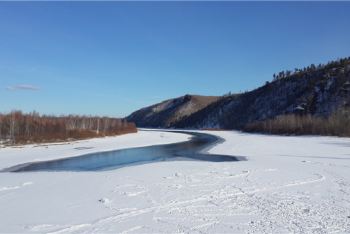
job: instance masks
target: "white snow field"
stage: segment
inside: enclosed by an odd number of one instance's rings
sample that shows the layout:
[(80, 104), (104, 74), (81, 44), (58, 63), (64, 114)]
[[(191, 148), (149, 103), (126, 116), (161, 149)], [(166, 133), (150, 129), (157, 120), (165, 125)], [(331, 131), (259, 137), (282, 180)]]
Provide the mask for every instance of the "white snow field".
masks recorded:
[[(158, 162), (121, 168), (116, 170), (91, 172), (48, 172), (0, 173), (0, 233), (7, 233), (338, 233), (350, 233), (350, 138), (324, 137), (307, 136), (303, 137), (268, 136), (264, 135), (248, 134), (232, 131), (213, 131), (209, 133), (225, 138), (224, 142), (210, 149), (210, 153), (246, 156), (248, 161), (230, 162), (176, 161)], [(26, 162), (73, 156), (90, 152), (156, 144), (162, 144), (187, 140), (188, 136), (184, 134), (140, 131), (139, 133), (113, 137), (87, 140), (63, 145), (52, 145), (36, 147), (32, 145), (21, 148), (0, 148), (0, 168)]]

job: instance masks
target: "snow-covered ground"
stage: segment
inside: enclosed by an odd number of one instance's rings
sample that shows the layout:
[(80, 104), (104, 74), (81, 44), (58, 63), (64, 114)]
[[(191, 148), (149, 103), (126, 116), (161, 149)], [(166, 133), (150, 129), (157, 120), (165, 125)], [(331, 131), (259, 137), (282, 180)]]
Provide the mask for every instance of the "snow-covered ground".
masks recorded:
[[(282, 233), (288, 232), (301, 233), (330, 233), (335, 232), (350, 233), (350, 139), (331, 137), (290, 137), (257, 135), (226, 131), (209, 132), (222, 137), (226, 141), (210, 149), (210, 153), (246, 156), (248, 160), (237, 162), (167, 161), (127, 167), (111, 171), (89, 172), (45, 172), (23, 173), (0, 173), (0, 232), (79, 233), (134, 233), (173, 233), (177, 232), (206, 233), (261, 233), (265, 232)], [(89, 140), (63, 145), (54, 145), (37, 147), (11, 148), (0, 149), (0, 164), (2, 168), (25, 162), (72, 156), (89, 152), (154, 144), (168, 143), (186, 140), (188, 135), (174, 133), (142, 132), (123, 136)]]

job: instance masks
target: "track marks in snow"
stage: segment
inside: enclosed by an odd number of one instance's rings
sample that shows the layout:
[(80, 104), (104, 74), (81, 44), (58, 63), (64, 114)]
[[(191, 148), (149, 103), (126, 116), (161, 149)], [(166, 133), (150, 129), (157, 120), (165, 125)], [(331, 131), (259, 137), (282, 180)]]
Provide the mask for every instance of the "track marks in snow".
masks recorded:
[(4, 191), (13, 190), (20, 189), (26, 186), (32, 185), (34, 183), (32, 182), (28, 181), (30, 182), (25, 182), (20, 185), (10, 186), (6, 186), (0, 187), (0, 192)]
[(303, 179), (305, 180), (299, 180), (283, 185), (283, 187), (288, 187), (304, 185), (308, 184), (321, 182), (325, 180), (327, 178), (324, 176), (319, 174), (315, 174), (313, 175), (317, 178)]
[(82, 224), (70, 225), (72, 226), (66, 225), (62, 226), (60, 225), (44, 224), (36, 225), (29, 227), (25, 228), (33, 232), (37, 232), (51, 234), (71, 233), (78, 232), (82, 229), (90, 226), (92, 225), (88, 223), (86, 224)]
[(254, 186), (250, 187), (238, 187), (240, 188), (236, 188), (240, 190), (240, 192), (239, 193), (235, 193), (234, 195), (255, 194), (253, 193), (265, 192), (280, 189), (289, 187), (300, 186), (315, 183), (321, 182), (325, 180), (325, 176), (319, 174), (315, 174), (314, 177), (316, 178), (307, 178), (299, 180), (297, 180), (287, 183), (280, 185), (269, 186), (263, 187)]
[(92, 225), (90, 224), (80, 224), (76, 225), (73, 225), (66, 228), (61, 229), (56, 231), (50, 232), (47, 234), (53, 234), (70, 233), (75, 232), (87, 227), (89, 227)]
[(118, 193), (125, 196), (132, 197), (138, 196), (147, 192), (147, 191), (144, 186), (132, 184), (125, 184), (127, 185), (117, 186), (113, 191), (114, 193)]
[(130, 228), (121, 232), (121, 234), (124, 234), (134, 232), (143, 228), (143, 226), (137, 226)]
[[(115, 186), (109, 194), (104, 194), (110, 202), (102, 204), (110, 209), (110, 214), (94, 221), (56, 229), (55, 233), (79, 233), (92, 232), (96, 233), (111, 232), (127, 233), (138, 232), (185, 232), (197, 233), (226, 232), (230, 233), (239, 232), (257, 233), (300, 232), (319, 233), (340, 231), (345, 232), (350, 231), (349, 223), (350, 219), (346, 220), (346, 207), (335, 207), (331, 200), (318, 201), (313, 200), (310, 194), (297, 191), (306, 191), (292, 188), (320, 183), (326, 181), (326, 176), (316, 173), (302, 176), (287, 180), (278, 176), (279, 170), (272, 168), (248, 170), (235, 170), (231, 168), (218, 168), (206, 172), (183, 172), (165, 176), (157, 183), (144, 186), (142, 181)], [(276, 178), (269, 176), (270, 180), (257, 181), (255, 177), (263, 177), (267, 174), (276, 173)], [(122, 203), (118, 203), (120, 199), (135, 206), (124, 208)], [(339, 185), (345, 182), (339, 181)]]
[(57, 225), (47, 224), (39, 224), (41, 225), (36, 225), (28, 227), (24, 227), (27, 229), (28, 229), (33, 232), (49, 232), (56, 229), (61, 228)]

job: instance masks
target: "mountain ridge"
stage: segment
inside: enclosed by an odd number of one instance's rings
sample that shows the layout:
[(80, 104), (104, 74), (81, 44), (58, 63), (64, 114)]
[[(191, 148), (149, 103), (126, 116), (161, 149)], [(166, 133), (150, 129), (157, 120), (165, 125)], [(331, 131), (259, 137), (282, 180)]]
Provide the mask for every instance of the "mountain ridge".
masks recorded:
[[(269, 120), (281, 115), (287, 115), (291, 114), (300, 115), (308, 115), (326, 118), (330, 116), (338, 110), (346, 109), (350, 107), (350, 58), (346, 58), (329, 62), (328, 64), (316, 66), (312, 64), (302, 69), (295, 69), (295, 71), (284, 71), (274, 75), (274, 80), (266, 83), (260, 87), (248, 92), (218, 97), (201, 108), (198, 108), (194, 111), (185, 115), (180, 115), (165, 124), (161, 121), (157, 121), (157, 112), (145, 125), (143, 120), (144, 116), (139, 111), (138, 121), (128, 117), (128, 121), (134, 121), (138, 127), (179, 128), (188, 128), (201, 129), (205, 128), (226, 129), (243, 129), (248, 125), (255, 122)], [(167, 119), (172, 117), (173, 112), (164, 108), (165, 113), (161, 115), (168, 115)]]

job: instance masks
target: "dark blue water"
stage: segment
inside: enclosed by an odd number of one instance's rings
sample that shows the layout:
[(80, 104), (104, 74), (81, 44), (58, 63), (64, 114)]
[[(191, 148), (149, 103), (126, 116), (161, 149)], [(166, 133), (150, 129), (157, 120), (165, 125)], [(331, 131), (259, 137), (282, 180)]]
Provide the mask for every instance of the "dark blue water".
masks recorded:
[(2, 170), (4, 172), (19, 172), (42, 171), (89, 171), (110, 170), (131, 165), (152, 162), (170, 160), (198, 160), (216, 162), (245, 160), (244, 158), (224, 155), (218, 155), (202, 153), (205, 149), (223, 141), (222, 139), (212, 135), (202, 133), (182, 132), (183, 133), (190, 134), (192, 137), (190, 141), (172, 144), (123, 149), (113, 151), (92, 153), (70, 158), (21, 164)]

